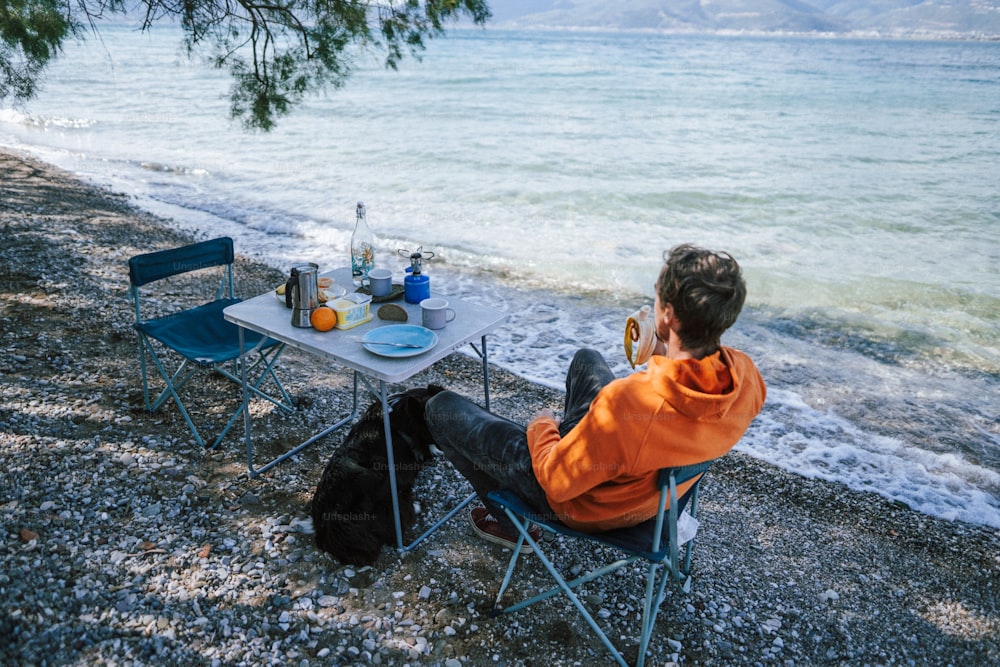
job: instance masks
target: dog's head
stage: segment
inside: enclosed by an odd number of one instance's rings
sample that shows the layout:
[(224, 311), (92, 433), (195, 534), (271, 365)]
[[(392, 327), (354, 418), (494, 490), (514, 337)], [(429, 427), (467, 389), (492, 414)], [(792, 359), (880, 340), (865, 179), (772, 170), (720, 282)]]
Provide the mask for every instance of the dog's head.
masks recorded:
[(412, 389), (392, 395), (387, 399), (391, 410), (390, 421), (394, 444), (403, 445), (413, 453), (415, 460), (420, 461), (431, 459), (430, 445), (433, 440), (425, 420), (425, 405), (430, 398), (445, 389), (437, 385), (431, 384), (426, 387)]

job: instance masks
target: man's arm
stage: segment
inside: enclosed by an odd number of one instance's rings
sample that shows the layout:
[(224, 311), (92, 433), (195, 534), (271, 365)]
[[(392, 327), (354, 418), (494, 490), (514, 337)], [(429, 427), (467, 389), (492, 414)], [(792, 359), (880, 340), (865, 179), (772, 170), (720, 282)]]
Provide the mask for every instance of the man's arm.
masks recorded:
[(621, 449), (621, 419), (615, 415), (602, 393), (595, 401), (587, 415), (564, 438), (559, 435), (558, 420), (549, 412), (541, 411), (527, 426), (527, 439), (536, 478), (552, 502), (566, 502), (609, 480), (620, 476), (631, 462), (625, 462), (626, 454)]

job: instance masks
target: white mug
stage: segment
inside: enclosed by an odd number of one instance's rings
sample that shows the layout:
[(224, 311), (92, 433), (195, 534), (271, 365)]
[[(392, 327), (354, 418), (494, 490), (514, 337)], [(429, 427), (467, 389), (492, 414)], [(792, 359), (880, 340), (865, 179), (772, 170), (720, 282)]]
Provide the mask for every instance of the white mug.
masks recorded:
[(368, 276), (370, 284), (370, 292), (373, 297), (389, 296), (392, 292), (392, 273), (389, 269), (381, 268), (374, 268), (369, 271)]
[(441, 298), (432, 297), (421, 301), (420, 304), (421, 309), (423, 326), (429, 329), (443, 329), (447, 323), (455, 319), (456, 314), (454, 310), (448, 307), (448, 300)]

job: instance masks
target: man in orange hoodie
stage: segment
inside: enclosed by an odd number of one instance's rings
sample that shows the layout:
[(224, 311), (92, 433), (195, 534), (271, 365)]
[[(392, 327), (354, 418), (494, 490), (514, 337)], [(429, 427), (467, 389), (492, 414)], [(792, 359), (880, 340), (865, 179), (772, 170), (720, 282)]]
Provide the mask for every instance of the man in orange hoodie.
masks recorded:
[(657, 280), (653, 314), (657, 341), (646, 369), (616, 380), (604, 358), (592, 349), (577, 352), (567, 373), (565, 410), (561, 421), (550, 410), (542, 410), (524, 427), (488, 412), (453, 392), (441, 392), (428, 402), (425, 415), (436, 444), (470, 482), (486, 506), (472, 509), (472, 525), (480, 537), (512, 548), (516, 542), (516, 531), (499, 509), (491, 507), (486, 498), (489, 491), (504, 488), (513, 490), (540, 513), (548, 513), (580, 531), (593, 532), (637, 524), (655, 515), (659, 494), (654, 479), (661, 468), (697, 463), (724, 455), (738, 442), (764, 403), (766, 391), (762, 377), (746, 353), (720, 345), (721, 334), (736, 322), (744, 302), (746, 290), (739, 265), (730, 255), (683, 244), (668, 252)]

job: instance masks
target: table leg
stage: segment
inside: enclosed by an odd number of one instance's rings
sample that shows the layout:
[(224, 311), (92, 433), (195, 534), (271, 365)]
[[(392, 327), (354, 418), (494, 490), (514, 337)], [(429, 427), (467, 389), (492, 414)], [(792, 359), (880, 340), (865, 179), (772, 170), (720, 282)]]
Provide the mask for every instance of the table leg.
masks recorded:
[(245, 329), (241, 326), (238, 327), (238, 335), (240, 354), (240, 376), (242, 392), (242, 408), (245, 432), (244, 439), (248, 462), (248, 466), (253, 476), (252, 461), (252, 451), (253, 447), (252, 442), (251, 421), (248, 408), (249, 398), (249, 391), (247, 381), (245, 337)]
[(380, 380), (379, 385), (379, 398), (382, 405), (383, 423), (386, 445), (392, 504), (397, 547), (402, 551), (410, 551), (471, 502), (476, 496), (475, 492), (471, 494), (407, 546), (403, 541), (402, 528), (399, 508), (399, 504), (390, 419), (391, 408), (388, 402), (388, 396), (385, 382)]
[(485, 408), (488, 412), (490, 409), (490, 400), (489, 377), (488, 356), (486, 335), (483, 335), (481, 340), (482, 350), (481, 356), (483, 371), (484, 388)]
[[(379, 397), (382, 403), (383, 415), (383, 425), (386, 443), (395, 530), (398, 549), (402, 551), (408, 551), (413, 549), (420, 543), (472, 502), (478, 495), (474, 492), (470, 494), (435, 523), (408, 545), (403, 542), (394, 460), (390, 422), (390, 416), (391, 409), (388, 403), (385, 382), (380, 380), (379, 387)], [(473, 348), (481, 358), (483, 369), (485, 408), (489, 411), (490, 405), (488, 358), (486, 335), (481, 338), (481, 351), (472, 344)]]
[[(244, 372), (244, 391), (245, 431), (248, 470), (251, 477), (255, 477), (296, 454), (315, 442), (345, 425), (354, 421), (358, 413), (358, 372), (354, 371), (353, 388), (353, 399), (352, 410), (349, 414), (290, 450), (272, 460), (263, 466), (255, 469), (253, 463), (253, 457), (254, 449), (252, 439), (249, 413), (247, 403), (247, 389), (245, 383), (245, 370)], [(242, 348), (242, 327), (241, 329), (241, 350)]]
[(490, 411), (489, 375), (487, 343), (486, 334), (481, 337), (481, 349), (477, 348), (475, 344), (470, 342), (470, 346), (477, 354), (481, 358), (482, 365), (484, 388), (485, 410)]
[(478, 495), (474, 492), (470, 494), (433, 525), (426, 530), (423, 534), (418, 537), (409, 545), (401, 547), (401, 550), (406, 551), (412, 550), (421, 542), (428, 537), (460, 511), (471, 503)]
[(403, 541), (396, 476), (390, 419), (391, 408), (389, 404), (385, 380), (379, 380), (378, 394), (382, 409), (383, 422), (391, 496), (395, 531), (397, 546), (401, 551), (405, 549)]

